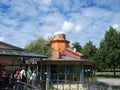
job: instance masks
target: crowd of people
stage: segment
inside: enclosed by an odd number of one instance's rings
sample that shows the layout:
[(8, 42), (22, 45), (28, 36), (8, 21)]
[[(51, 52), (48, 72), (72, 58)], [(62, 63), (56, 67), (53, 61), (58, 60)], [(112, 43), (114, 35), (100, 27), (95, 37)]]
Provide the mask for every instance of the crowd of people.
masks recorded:
[(7, 89), (5, 90), (20, 90), (18, 89), (20, 86), (20, 82), (26, 83), (29, 84), (33, 84), (31, 85), (38, 87), (36, 86), (40, 83), (36, 81), (39, 81), (37, 79), (38, 75), (36, 74), (36, 70), (34, 70), (32, 71), (29, 66), (27, 70), (25, 70), (24, 66), (21, 70), (15, 70), (8, 75), (4, 76), (4, 83), (2, 87), (5, 88)]

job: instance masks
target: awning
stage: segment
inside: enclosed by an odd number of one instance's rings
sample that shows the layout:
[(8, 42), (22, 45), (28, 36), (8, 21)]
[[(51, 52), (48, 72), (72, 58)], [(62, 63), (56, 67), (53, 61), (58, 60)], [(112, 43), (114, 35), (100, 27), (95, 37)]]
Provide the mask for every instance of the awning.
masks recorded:
[(27, 57), (40, 58), (46, 58), (48, 57), (44, 55), (40, 55), (38, 54), (32, 53), (29, 51), (23, 49), (23, 50), (10, 49), (6, 49), (0, 48), (0, 57), (1, 55), (4, 56), (16, 56), (23, 57)]

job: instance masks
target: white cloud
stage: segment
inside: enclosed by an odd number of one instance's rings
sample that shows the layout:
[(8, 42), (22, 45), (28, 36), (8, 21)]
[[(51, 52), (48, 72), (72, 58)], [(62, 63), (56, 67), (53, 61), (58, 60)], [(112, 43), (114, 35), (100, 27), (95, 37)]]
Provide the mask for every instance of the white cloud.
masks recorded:
[(110, 9), (114, 11), (119, 11), (120, 10), (119, 6), (120, 8), (120, 1), (118, 0), (100, 0), (102, 1), (97, 0), (93, 0), (94, 4), (99, 5), (100, 8), (100, 6), (103, 7), (107, 7), (104, 9)]
[(116, 29), (119, 29), (119, 25), (118, 24), (114, 24), (112, 27)]
[(4, 37), (0, 37), (0, 41), (4, 41)]
[(62, 29), (62, 31), (67, 33), (68, 32), (74, 31), (77, 32), (75, 31), (79, 32), (82, 28), (82, 25), (75, 25), (74, 23), (67, 21), (66, 20), (63, 24)]
[(47, 5), (49, 5), (51, 2), (51, 0), (43, 0), (43, 3)]
[[(80, 41), (80, 43), (85, 44), (87, 41), (92, 40), (98, 45), (98, 41), (104, 37), (105, 31), (108, 27), (112, 25), (116, 28), (120, 28), (120, 10), (119, 1), (111, 0), (110, 1), (102, 0), (100, 3), (99, 0), (88, 1), (80, 0), (72, 0), (74, 1), (68, 0), (11, 0), (9, 3), (9, 0), (1, 0), (0, 5), (1, 3), (1, 9), (0, 7), (1, 12), (0, 17), (0, 33), (1, 39), (10, 43), (18, 46), (23, 47), (28, 43), (38, 37), (42, 36), (47, 38), (50, 34), (59, 31), (63, 30), (62, 31), (67, 33), (67, 37), (71, 37), (67, 40), (74, 41)], [(112, 3), (115, 1), (115, 4)], [(115, 11), (118, 10), (118, 12)]]
[(110, 14), (111, 16), (112, 12), (102, 8), (97, 7), (93, 6), (95, 7), (84, 8), (80, 9), (82, 10), (82, 15), (84, 15), (86, 17), (94, 19), (100, 19), (105, 17), (108, 18), (106, 17), (111, 17)]
[(75, 28), (75, 30), (79, 32), (82, 28), (82, 25), (77, 25)]
[(69, 32), (75, 29), (73, 28), (75, 27), (73, 23), (66, 21), (63, 23), (62, 30), (65, 32)]
[(48, 40), (52, 38), (53, 35), (50, 33), (48, 33), (43, 37)]
[(18, 21), (14, 19), (4, 18), (3, 21), (3, 23), (7, 25), (11, 25), (15, 26), (18, 25)]
[(71, 10), (72, 6), (72, 2), (69, 0), (64, 0), (66, 1), (62, 0), (57, 0), (57, 3), (56, 0), (52, 0), (53, 3), (58, 9), (59, 10), (63, 12), (69, 12)]

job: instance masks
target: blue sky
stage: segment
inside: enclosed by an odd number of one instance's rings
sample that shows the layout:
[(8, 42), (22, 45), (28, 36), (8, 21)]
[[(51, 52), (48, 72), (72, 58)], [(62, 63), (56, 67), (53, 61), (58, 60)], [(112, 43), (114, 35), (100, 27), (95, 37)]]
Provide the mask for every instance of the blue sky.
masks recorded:
[(91, 41), (98, 47), (100, 42), (104, 37), (105, 32), (109, 29), (110, 26), (112, 26), (118, 30), (119, 32), (120, 30), (120, 0), (0, 0), (0, 41), (1, 41), (20, 47), (24, 48), (27, 44), (41, 36), (46, 38), (49, 36), (53, 35), (54, 33), (58, 31), (62, 31), (66, 33), (66, 38), (72, 43), (78, 41), (82, 46), (86, 44), (86, 42)]

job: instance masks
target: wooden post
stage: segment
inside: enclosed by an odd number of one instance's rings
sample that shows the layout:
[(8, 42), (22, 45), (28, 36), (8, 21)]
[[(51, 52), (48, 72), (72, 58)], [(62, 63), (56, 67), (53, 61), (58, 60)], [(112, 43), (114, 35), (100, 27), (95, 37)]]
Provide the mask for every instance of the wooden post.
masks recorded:
[(46, 72), (47, 70), (46, 75), (46, 90), (49, 90), (49, 84), (50, 72), (50, 68), (49, 63), (46, 67)]
[(83, 65), (81, 65), (81, 69), (80, 76), (80, 82), (83, 83), (84, 81), (84, 69)]

